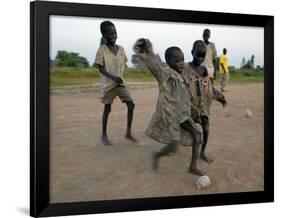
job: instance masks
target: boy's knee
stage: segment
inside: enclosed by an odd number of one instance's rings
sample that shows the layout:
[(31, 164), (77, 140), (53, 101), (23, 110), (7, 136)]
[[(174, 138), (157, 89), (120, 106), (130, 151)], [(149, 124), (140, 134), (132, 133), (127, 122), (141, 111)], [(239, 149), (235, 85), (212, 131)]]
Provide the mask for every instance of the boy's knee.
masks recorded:
[(127, 107), (129, 111), (133, 111), (135, 107), (135, 104), (131, 101), (127, 101), (129, 102), (125, 102), (127, 103)]

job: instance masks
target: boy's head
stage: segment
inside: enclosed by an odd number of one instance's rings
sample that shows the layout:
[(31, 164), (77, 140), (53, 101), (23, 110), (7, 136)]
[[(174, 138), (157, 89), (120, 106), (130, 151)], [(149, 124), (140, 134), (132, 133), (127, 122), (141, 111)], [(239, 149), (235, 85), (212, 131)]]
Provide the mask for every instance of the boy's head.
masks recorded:
[(103, 36), (106, 40), (107, 43), (111, 45), (115, 45), (117, 38), (117, 34), (116, 29), (113, 23), (109, 21), (105, 21), (100, 24), (100, 30)]
[(169, 47), (165, 52), (165, 58), (166, 62), (169, 66), (170, 67), (179, 73), (181, 73), (183, 71), (184, 65), (184, 55), (181, 49), (177, 47)]
[(227, 53), (227, 49), (225, 47), (223, 50), (223, 54), (226, 55)]
[(211, 33), (209, 29), (205, 29), (203, 32), (203, 39), (206, 43), (210, 41), (209, 40)]
[(191, 52), (193, 57), (193, 63), (197, 66), (201, 65), (203, 62), (205, 58), (206, 54), (206, 45), (203, 40), (198, 40), (194, 42), (193, 47)]

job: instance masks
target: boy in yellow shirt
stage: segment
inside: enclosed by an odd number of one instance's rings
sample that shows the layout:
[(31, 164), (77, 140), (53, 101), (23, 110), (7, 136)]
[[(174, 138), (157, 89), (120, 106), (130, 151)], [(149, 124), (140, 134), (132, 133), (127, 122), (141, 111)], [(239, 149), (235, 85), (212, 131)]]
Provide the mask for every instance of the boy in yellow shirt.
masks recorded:
[(227, 53), (227, 49), (225, 48), (223, 49), (223, 53), (219, 58), (219, 71), (221, 75), (220, 86), (221, 91), (224, 92), (225, 90), (226, 83), (229, 78), (229, 72), (228, 68), (229, 64), (228, 63), (228, 59), (226, 55)]

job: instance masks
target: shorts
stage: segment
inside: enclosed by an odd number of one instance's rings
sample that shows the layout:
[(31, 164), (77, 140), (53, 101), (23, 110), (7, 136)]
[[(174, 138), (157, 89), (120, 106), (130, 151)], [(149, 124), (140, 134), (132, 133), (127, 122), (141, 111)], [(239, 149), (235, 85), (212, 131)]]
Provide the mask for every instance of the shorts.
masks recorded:
[(112, 104), (115, 98), (118, 96), (122, 102), (131, 101), (133, 102), (132, 96), (130, 94), (127, 88), (128, 87), (122, 86), (117, 86), (105, 93), (101, 100), (103, 104)]

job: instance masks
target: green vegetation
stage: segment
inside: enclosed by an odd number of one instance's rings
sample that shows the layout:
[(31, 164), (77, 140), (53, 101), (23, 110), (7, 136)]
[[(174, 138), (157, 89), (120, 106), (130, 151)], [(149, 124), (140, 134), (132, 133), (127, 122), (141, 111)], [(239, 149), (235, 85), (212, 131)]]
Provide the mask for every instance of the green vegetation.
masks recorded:
[(53, 67), (51, 68), (50, 77), (50, 82), (51, 86), (58, 86), (71, 85), (84, 84), (95, 83), (99, 81), (100, 76), (98, 72), (95, 68), (89, 68), (69, 67)]
[[(58, 86), (71, 85), (86, 84), (99, 83), (100, 79), (100, 74), (96, 68), (88, 67), (90, 68), (74, 67), (57, 67), (53, 66), (51, 70), (50, 75), (50, 80), (51, 86)], [(264, 75), (262, 70), (250, 69), (238, 69), (230, 68), (230, 82), (264, 82)], [(141, 70), (131, 68), (127, 68), (124, 73), (125, 81), (130, 82), (142, 82), (155, 81), (155, 80), (149, 71), (145, 69)], [(218, 74), (217, 82), (220, 76), (218, 72)]]
[[(91, 67), (87, 68), (71, 67), (53, 67), (51, 68), (50, 77), (50, 82), (51, 86), (56, 86), (73, 85), (84, 84), (99, 83), (100, 79), (100, 74), (96, 68)], [(127, 68), (124, 73), (124, 75), (125, 81), (130, 82), (141, 82), (154, 81), (153, 77), (149, 71), (147, 70), (140, 70), (129, 68)]]
[(89, 67), (89, 63), (87, 59), (86, 58), (79, 55), (79, 53), (65, 51), (63, 50), (58, 50), (57, 53), (55, 60), (51, 62), (52, 66), (65, 67)]
[[(79, 55), (79, 53), (64, 51), (60, 49), (57, 53), (55, 60), (50, 60), (51, 65), (50, 80), (50, 84), (52, 87), (59, 86), (72, 85), (87, 84), (100, 83), (100, 74), (96, 68), (89, 67), (89, 63), (86, 58)], [(232, 66), (229, 67), (230, 75), (229, 83), (236, 82), (242, 83), (247, 82), (263, 82), (264, 78), (263, 67), (257, 65), (255, 68), (254, 60), (256, 55), (252, 55), (250, 59), (246, 61), (245, 57), (243, 57), (240, 69), (238, 69)], [(143, 82), (154, 81), (156, 82), (152, 75), (145, 67), (145, 66), (136, 55), (132, 55), (132, 62), (135, 68), (126, 68), (124, 74), (124, 78), (126, 82)], [(220, 78), (220, 73), (217, 73), (217, 82)], [(101, 38), (101, 43), (104, 43), (103, 38)]]
[[(264, 75), (263, 70), (251, 69), (238, 69), (230, 68), (229, 70), (230, 78), (229, 82), (263, 82), (264, 80)], [(219, 72), (217, 78), (219, 81), (220, 76)]]

